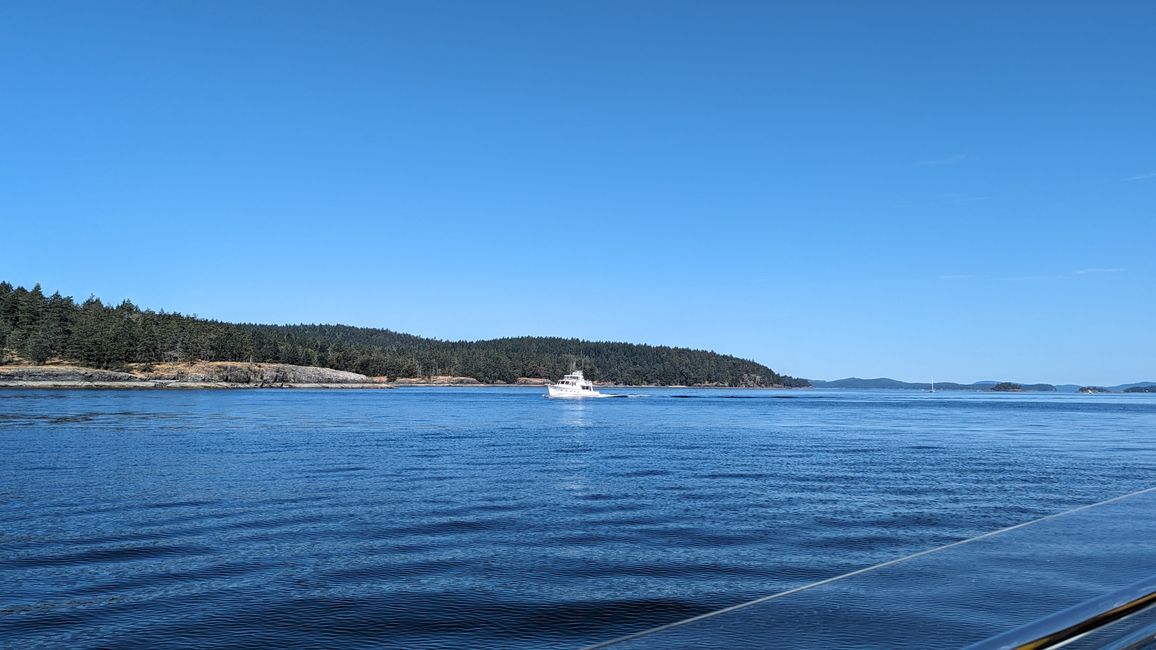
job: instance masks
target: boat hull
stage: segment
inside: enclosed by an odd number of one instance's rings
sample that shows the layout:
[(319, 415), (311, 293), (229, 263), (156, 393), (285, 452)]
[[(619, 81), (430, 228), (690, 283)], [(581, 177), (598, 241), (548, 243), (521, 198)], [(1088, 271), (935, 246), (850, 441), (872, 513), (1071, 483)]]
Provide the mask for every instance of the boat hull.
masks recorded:
[(583, 390), (568, 386), (553, 384), (549, 384), (547, 397), (563, 399), (589, 399), (594, 398), (607, 397), (608, 395), (592, 390)]

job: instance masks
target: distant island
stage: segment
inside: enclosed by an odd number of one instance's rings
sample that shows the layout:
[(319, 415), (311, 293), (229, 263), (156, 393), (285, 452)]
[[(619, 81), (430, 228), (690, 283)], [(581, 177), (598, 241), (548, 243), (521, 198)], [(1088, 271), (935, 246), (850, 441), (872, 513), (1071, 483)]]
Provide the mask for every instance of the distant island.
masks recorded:
[[(809, 380), (812, 385), (817, 388), (893, 389), (916, 390), (931, 390), (931, 383), (905, 382), (887, 378), (861, 379), (856, 377), (831, 381)], [(1032, 391), (1053, 392), (1058, 388), (1051, 384), (1031, 384), (1023, 385), (1011, 382), (982, 381), (969, 384), (962, 384), (954, 382), (937, 382), (933, 385), (936, 390), (989, 391)]]
[(171, 312), (142, 309), (127, 300), (113, 307), (92, 296), (81, 303), (57, 293), (45, 296), (39, 284), (30, 290), (0, 281), (0, 363), (11, 377), (28, 376), (28, 367), (65, 367), (71, 370), (53, 375), (65, 382), (102, 370), (111, 381), (192, 381), (262, 385), (331, 383), (332, 375), (305, 372), (310, 368), (353, 373), (334, 383), (377, 382), (451, 384), (473, 383), (496, 384), (540, 383), (561, 377), (574, 363), (582, 367), (589, 378), (601, 384), (632, 385), (750, 387), (807, 387), (808, 381), (784, 375), (753, 361), (703, 350), (613, 342), (598, 342), (551, 337), (523, 337), (478, 341), (443, 341), (383, 329), (333, 325), (269, 325), (220, 322)]
[[(990, 391), (1003, 392), (1008, 391), (1084, 393), (1119, 392), (1156, 392), (1156, 382), (1143, 382), (1105, 387), (1068, 384), (1056, 385), (1044, 383), (1024, 384), (1012, 382), (982, 381), (968, 384), (952, 382), (936, 382), (933, 387), (938, 391)], [(809, 380), (814, 388), (879, 389), (920, 390), (927, 391), (931, 389), (931, 383), (905, 382), (888, 378), (862, 379), (854, 377), (832, 381)]]

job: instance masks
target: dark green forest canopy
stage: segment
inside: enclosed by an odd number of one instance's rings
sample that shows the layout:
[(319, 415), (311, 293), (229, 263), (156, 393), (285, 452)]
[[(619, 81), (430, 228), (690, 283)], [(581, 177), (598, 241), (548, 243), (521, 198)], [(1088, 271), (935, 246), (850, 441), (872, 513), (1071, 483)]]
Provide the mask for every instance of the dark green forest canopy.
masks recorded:
[(523, 337), (476, 341), (441, 341), (383, 329), (333, 325), (269, 325), (228, 323), (161, 311), (143, 310), (127, 300), (113, 307), (92, 296), (81, 303), (55, 293), (46, 297), (38, 284), (30, 290), (0, 281), (0, 362), (7, 362), (15, 355), (38, 364), (56, 358), (92, 367), (116, 369), (135, 363), (198, 361), (246, 361), (287, 363), (352, 371), (371, 376), (416, 377), (443, 375), (471, 377), (483, 382), (512, 382), (521, 377), (556, 379), (577, 363), (591, 379), (626, 384), (756, 386), (808, 386), (807, 381), (785, 376), (752, 361), (702, 350), (548, 337)]

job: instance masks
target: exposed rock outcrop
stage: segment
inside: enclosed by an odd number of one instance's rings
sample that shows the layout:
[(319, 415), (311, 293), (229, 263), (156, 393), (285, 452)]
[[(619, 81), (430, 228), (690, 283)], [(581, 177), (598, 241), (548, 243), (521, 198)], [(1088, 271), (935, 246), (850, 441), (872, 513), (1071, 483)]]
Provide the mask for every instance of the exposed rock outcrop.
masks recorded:
[(140, 378), (129, 373), (96, 369), (66, 365), (56, 365), (54, 366), (0, 366), (0, 382), (127, 382), (136, 381)]
[(393, 381), (398, 385), (479, 385), (482, 383), (475, 378), (469, 377), (447, 376), (431, 376), (433, 377), (411, 378), (398, 378)]
[(191, 382), (221, 382), (239, 384), (272, 385), (289, 384), (319, 384), (374, 383), (369, 377), (356, 373), (325, 368), (268, 363), (222, 362), (199, 362), (191, 364), (182, 363), (146, 364), (133, 368), (134, 375), (140, 379)]
[(389, 388), (385, 377), (370, 378), (360, 374), (323, 368), (267, 363), (221, 362), (188, 363), (134, 364), (127, 373), (68, 365), (35, 366), (31, 365), (0, 366), (0, 386), (39, 388), (208, 388), (267, 387), (358, 388)]

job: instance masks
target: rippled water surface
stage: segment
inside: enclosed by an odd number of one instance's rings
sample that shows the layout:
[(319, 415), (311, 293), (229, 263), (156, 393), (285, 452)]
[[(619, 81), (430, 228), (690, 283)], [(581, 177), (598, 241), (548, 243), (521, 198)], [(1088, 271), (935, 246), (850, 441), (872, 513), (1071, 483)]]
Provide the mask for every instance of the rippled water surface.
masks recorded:
[(635, 390), (639, 398), (566, 403), (544, 399), (537, 389), (406, 389), (390, 391), (0, 391), (0, 645), (82, 647), (342, 646), (433, 647), (575, 647), (691, 616), (1156, 483), (1156, 398), (1148, 396), (805, 391)]

